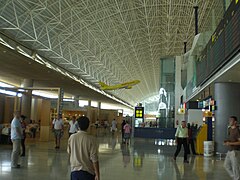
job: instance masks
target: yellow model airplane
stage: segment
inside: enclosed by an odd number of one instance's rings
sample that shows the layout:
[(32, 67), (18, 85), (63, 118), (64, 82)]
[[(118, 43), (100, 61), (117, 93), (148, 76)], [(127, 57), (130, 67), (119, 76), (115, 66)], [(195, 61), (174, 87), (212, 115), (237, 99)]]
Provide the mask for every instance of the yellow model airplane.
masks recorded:
[(123, 88), (127, 89), (131, 89), (132, 87), (133, 86), (141, 82), (139, 80), (135, 80), (133, 81), (132, 81), (124, 83), (111, 86), (108, 85), (103, 82), (99, 82), (100, 86), (100, 89), (103, 90), (110, 90), (123, 89)]

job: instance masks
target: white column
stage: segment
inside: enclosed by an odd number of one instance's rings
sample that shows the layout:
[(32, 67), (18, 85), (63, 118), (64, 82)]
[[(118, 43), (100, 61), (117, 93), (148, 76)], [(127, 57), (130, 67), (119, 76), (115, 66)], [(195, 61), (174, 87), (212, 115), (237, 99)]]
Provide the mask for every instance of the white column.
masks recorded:
[(79, 96), (74, 96), (74, 108), (77, 108), (75, 109), (79, 108)]
[(101, 102), (98, 102), (97, 117), (99, 119), (101, 107)]
[(58, 91), (58, 99), (57, 108), (57, 112), (58, 114), (62, 114), (63, 106), (63, 102), (64, 92), (63, 88), (60, 88)]
[[(187, 83), (188, 85), (189, 81), (191, 81), (193, 77), (193, 75), (194, 63), (193, 65), (194, 57), (193, 56), (189, 56), (187, 64)], [(181, 73), (181, 68), (180, 70)], [(180, 66), (181, 67), (181, 63)], [(176, 67), (177, 69), (177, 66)]]
[[(21, 110), (21, 114), (25, 115), (28, 118), (32, 117), (31, 116), (31, 108), (32, 94), (32, 90), (26, 90), (26, 92), (23, 92), (22, 95)], [(34, 87), (33, 86), (33, 80), (31, 79), (24, 79), (21, 85), (21, 87), (26, 88)]]
[(176, 69), (175, 70), (175, 123), (174, 123), (176, 128), (176, 121), (178, 120), (180, 123), (183, 117), (183, 115), (179, 115), (178, 112), (178, 108), (180, 108), (180, 99), (183, 94), (183, 90), (181, 84), (181, 68), (182, 60), (182, 56), (176, 56), (176, 60), (175, 65)]
[(214, 32), (215, 31), (217, 26), (216, 21), (215, 9), (212, 9), (212, 32)]
[(231, 2), (231, 0), (225, 0), (225, 12), (227, 10)]
[(39, 120), (38, 117), (38, 99), (36, 98), (32, 98), (31, 111), (31, 117), (29, 117), (33, 120), (38, 121)]
[(89, 117), (90, 123), (91, 121), (91, 100), (88, 100), (87, 114), (88, 119)]

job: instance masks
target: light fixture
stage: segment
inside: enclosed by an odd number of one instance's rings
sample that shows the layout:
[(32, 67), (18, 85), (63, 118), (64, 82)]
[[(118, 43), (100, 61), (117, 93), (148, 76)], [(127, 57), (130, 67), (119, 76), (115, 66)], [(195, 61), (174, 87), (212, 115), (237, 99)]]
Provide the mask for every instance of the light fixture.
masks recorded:
[(11, 85), (3, 82), (0, 82), (0, 87), (12, 88), (15, 87)]
[(19, 92), (25, 92), (25, 90), (23, 89), (18, 89)]
[(59, 97), (57, 95), (50, 93), (40, 91), (34, 90), (32, 92), (33, 96), (34, 95), (43, 97), (52, 99), (56, 99)]
[(63, 101), (68, 102), (74, 102), (74, 100), (72, 99), (65, 99), (64, 97)]
[(0, 89), (0, 93), (3, 94), (14, 96), (16, 96), (17, 93), (12, 91), (8, 91), (6, 90)]

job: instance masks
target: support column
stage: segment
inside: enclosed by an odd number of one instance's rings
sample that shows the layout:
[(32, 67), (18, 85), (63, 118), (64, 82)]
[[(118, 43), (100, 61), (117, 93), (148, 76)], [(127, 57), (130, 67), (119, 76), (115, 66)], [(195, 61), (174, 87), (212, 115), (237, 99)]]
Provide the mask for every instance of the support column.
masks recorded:
[(216, 21), (215, 9), (212, 9), (212, 32), (214, 32), (215, 31), (217, 26)]
[(13, 118), (14, 108), (14, 97), (12, 97), (6, 96), (5, 99), (4, 112), (4, 116), (3, 123), (10, 123)]
[[(26, 90), (26, 92), (22, 93), (21, 109), (21, 114), (25, 115), (28, 118), (32, 117), (31, 116), (31, 108), (32, 94), (32, 90)], [(33, 80), (31, 79), (24, 79), (21, 85), (21, 87), (25, 88), (32, 87), (33, 87)]]
[(223, 0), (224, 6), (224, 10), (225, 12), (228, 8), (231, 2), (231, 0)]
[(88, 119), (89, 117), (90, 122), (92, 122), (91, 115), (91, 100), (88, 100), (87, 114)]
[(184, 45), (184, 55), (187, 51), (187, 42), (185, 40)]
[(49, 141), (51, 125), (50, 118), (50, 112), (51, 104), (50, 100), (41, 100), (41, 107), (40, 124), (40, 141)]
[(4, 96), (0, 95), (0, 124), (2, 124), (4, 119), (4, 112), (5, 98)]
[(63, 105), (63, 101), (64, 93), (63, 88), (60, 88), (58, 91), (58, 96), (57, 111), (58, 115), (62, 115)]
[(77, 108), (75, 109), (79, 108), (79, 96), (74, 96), (74, 108)]
[(101, 102), (98, 102), (97, 117), (99, 119), (101, 107)]
[(174, 127), (177, 127), (176, 123), (177, 121), (180, 122), (183, 120), (184, 116), (185, 115), (178, 114), (178, 108), (180, 108), (181, 101), (181, 97), (183, 94), (183, 90), (181, 84), (181, 71), (182, 57), (180, 56), (176, 56), (175, 73), (175, 120)]
[(194, 6), (195, 12), (195, 35), (199, 34), (198, 33), (198, 5), (196, 5)]
[(31, 111), (31, 118), (30, 116), (31, 119), (36, 121), (37, 123), (39, 119), (38, 116), (38, 99), (36, 98), (32, 98)]
[(229, 117), (232, 116), (236, 116), (239, 120), (240, 116), (240, 108), (239, 110), (240, 104), (240, 95), (239, 91), (240, 87), (240, 83), (215, 83), (214, 88), (215, 88), (214, 93), (214, 98), (216, 101), (217, 109), (215, 115), (215, 136), (216, 148), (216, 152), (222, 153), (226, 153), (227, 151), (227, 147), (223, 145), (223, 141), (228, 137), (227, 133), (227, 129), (229, 121)]
[(20, 102), (21, 99), (17, 96), (15, 96), (14, 99), (14, 113), (16, 111), (20, 111), (21, 108), (20, 107), (21, 103)]
[(189, 56), (187, 64), (187, 83), (189, 83), (192, 79), (194, 76), (194, 60), (195, 62), (194, 56)]

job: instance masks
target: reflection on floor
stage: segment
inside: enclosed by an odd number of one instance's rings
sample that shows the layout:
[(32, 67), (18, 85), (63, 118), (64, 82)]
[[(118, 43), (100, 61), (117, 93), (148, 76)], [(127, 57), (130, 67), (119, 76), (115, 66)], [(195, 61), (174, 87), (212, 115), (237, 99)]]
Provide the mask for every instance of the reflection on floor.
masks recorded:
[[(103, 180), (136, 180), (176, 180), (180, 179), (189, 180), (203, 180), (207, 179), (226, 180), (230, 178), (223, 167), (223, 161), (216, 158), (205, 158), (202, 156), (189, 156), (190, 164), (183, 164), (183, 154), (180, 154), (176, 161), (177, 162), (172, 161), (172, 156), (176, 148), (173, 141), (158, 140), (136, 139), (132, 140), (131, 145), (121, 144), (121, 138), (108, 135), (107, 137), (99, 137), (100, 164), (101, 178)], [(67, 140), (65, 139), (62, 143), (60, 150), (54, 150), (54, 142), (38, 142), (37, 140), (33, 140), (27, 143), (27, 150), (26, 157), (21, 157), (22, 168), (18, 169), (11, 169), (10, 165), (11, 145), (0, 145), (0, 179), (3, 180), (33, 180), (65, 180), (69, 179), (70, 173), (68, 156), (66, 152), (66, 148)]]

